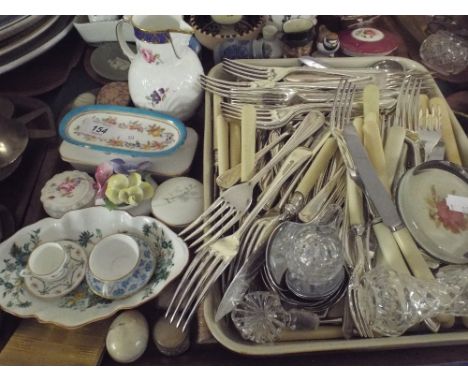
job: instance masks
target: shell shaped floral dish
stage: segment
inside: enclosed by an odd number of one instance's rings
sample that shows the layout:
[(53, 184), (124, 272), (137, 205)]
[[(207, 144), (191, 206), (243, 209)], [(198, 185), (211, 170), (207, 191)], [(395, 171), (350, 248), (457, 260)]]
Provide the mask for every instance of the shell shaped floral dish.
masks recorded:
[(141, 238), (134, 235), (129, 235), (135, 240), (138, 245), (140, 257), (133, 270), (118, 280), (109, 284), (101, 280), (93, 275), (89, 268), (86, 273), (86, 280), (91, 290), (99, 296), (109, 299), (119, 299), (128, 297), (137, 292), (145, 286), (151, 278), (156, 266), (156, 258), (149, 242)]
[(59, 241), (58, 244), (62, 246), (66, 252), (68, 252), (70, 259), (67, 265), (68, 270), (63, 278), (53, 281), (47, 281), (32, 275), (28, 275), (24, 277), (24, 283), (30, 293), (41, 298), (55, 298), (63, 296), (69, 293), (81, 284), (85, 276), (87, 261), (87, 254), (79, 244), (69, 241)]
[(90, 105), (76, 108), (67, 113), (60, 122), (59, 133), (64, 140), (73, 144), (94, 149), (100, 151), (140, 157), (158, 157), (167, 155), (174, 152), (184, 143), (187, 134), (185, 126), (182, 121), (163, 113), (131, 107), (111, 105)]
[(468, 214), (451, 210), (446, 199), (448, 195), (455, 195), (468, 198), (468, 177), (465, 171), (447, 162), (434, 161), (425, 163), (408, 171), (401, 179), (398, 188), (396, 200), (399, 212), (406, 226), (418, 244), (430, 255), (444, 262), (458, 264), (468, 264)]
[[(0, 307), (8, 313), (24, 318), (34, 317), (42, 322), (51, 323), (68, 328), (76, 328), (92, 322), (108, 318), (120, 310), (136, 307), (156, 297), (166, 285), (181, 273), (188, 261), (188, 250), (186, 245), (176, 234), (163, 224), (153, 218), (141, 216), (135, 218), (123, 211), (110, 211), (102, 206), (67, 212), (61, 219), (46, 218), (22, 229), (0, 245)], [(85, 280), (69, 294), (55, 299), (42, 299), (31, 294), (25, 286), (20, 273), (27, 263), (28, 257), (36, 247), (46, 242), (65, 240), (70, 240), (78, 243), (88, 255), (96, 244), (103, 238), (116, 233), (126, 233), (138, 235), (147, 240), (158, 249), (156, 269), (148, 283), (138, 292), (124, 299), (110, 300), (95, 295), (89, 288)]]

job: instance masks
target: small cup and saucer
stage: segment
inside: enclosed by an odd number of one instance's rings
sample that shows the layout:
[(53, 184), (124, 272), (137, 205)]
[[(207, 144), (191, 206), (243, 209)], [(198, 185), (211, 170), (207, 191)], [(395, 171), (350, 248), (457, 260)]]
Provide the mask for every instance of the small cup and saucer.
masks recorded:
[(87, 256), (84, 250), (76, 243), (72, 241), (63, 240), (63, 241), (45, 243), (39, 246), (31, 252), (27, 265), (20, 273), (28, 290), (34, 295), (41, 298), (54, 298), (63, 296), (67, 294), (77, 287), (84, 280), (87, 261)]
[(112, 300), (125, 298), (136, 293), (144, 287), (149, 281), (154, 273), (156, 265), (156, 258), (152, 246), (144, 239), (135, 235), (118, 233), (109, 236), (100, 241), (93, 249), (89, 258), (89, 263), (86, 273), (86, 280), (92, 292), (101, 297)]

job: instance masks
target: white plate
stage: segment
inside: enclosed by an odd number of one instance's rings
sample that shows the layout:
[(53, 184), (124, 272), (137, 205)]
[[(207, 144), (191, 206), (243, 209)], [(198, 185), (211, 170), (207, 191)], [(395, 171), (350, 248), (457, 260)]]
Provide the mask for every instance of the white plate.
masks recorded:
[(21, 56), (11, 61), (0, 66), (0, 74), (2, 74), (12, 70), (30, 61), (48, 50), (54, 46), (64, 38), (73, 27), (73, 20), (71, 19), (69, 23), (58, 33), (53, 37), (36, 48)]
[[(34, 317), (43, 322), (51, 323), (68, 328), (74, 328), (109, 317), (120, 310), (136, 307), (156, 297), (167, 284), (181, 273), (188, 260), (188, 249), (184, 242), (166, 226), (152, 217), (134, 217), (123, 211), (110, 211), (103, 207), (95, 207), (69, 212), (59, 219), (47, 218), (22, 229), (0, 245), (0, 308), (11, 314), (24, 318)], [(159, 248), (156, 270), (148, 284), (136, 294), (123, 299), (111, 301), (98, 297), (90, 291), (84, 280), (74, 291), (62, 297), (45, 300), (34, 296), (25, 288), (19, 273), (26, 263), (29, 255), (35, 247), (45, 242), (64, 240), (71, 240), (76, 242), (89, 254), (99, 240), (111, 234), (127, 232), (141, 235)]]
[(0, 56), (5, 54), (27, 43), (33, 39), (41, 34), (48, 29), (57, 21), (60, 16), (51, 16), (50, 18), (29, 33), (18, 39), (13, 41), (13, 42), (4, 46), (0, 48)]
[(31, 17), (26, 15), (18, 16), (3, 15), (1, 16), (0, 17), (0, 31), (4, 30), (5, 29), (11, 28), (11, 26), (17, 23), (26, 18)]
[(12, 36), (21, 32), (37, 23), (46, 16), (40, 15), (33, 15), (29, 16), (25, 16), (5, 26), (0, 29), (0, 41), (3, 41)]
[(468, 185), (464, 180), (448, 171), (436, 168), (429, 168), (415, 174), (414, 167), (402, 177), (398, 188), (397, 203), (400, 214), (406, 226), (418, 244), (432, 256), (445, 262), (457, 264), (468, 264), (468, 214), (450, 211), (445, 200), (448, 194), (456, 195), (468, 198)]

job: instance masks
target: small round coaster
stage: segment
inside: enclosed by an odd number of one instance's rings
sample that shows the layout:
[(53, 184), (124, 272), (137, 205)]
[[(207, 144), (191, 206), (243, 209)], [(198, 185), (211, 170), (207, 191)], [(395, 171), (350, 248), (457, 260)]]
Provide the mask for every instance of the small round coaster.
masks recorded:
[(156, 346), (161, 353), (168, 356), (174, 356), (179, 355), (188, 350), (190, 343), (188, 332), (176, 327), (174, 322), (171, 324), (167, 318), (160, 318), (156, 323), (153, 329), (153, 339)]
[(126, 56), (123, 53), (118, 43), (114, 42), (106, 43), (100, 46), (93, 51), (90, 58), (90, 62), (91, 66), (97, 74), (112, 81), (128, 81), (128, 71), (130, 66), (130, 62)]

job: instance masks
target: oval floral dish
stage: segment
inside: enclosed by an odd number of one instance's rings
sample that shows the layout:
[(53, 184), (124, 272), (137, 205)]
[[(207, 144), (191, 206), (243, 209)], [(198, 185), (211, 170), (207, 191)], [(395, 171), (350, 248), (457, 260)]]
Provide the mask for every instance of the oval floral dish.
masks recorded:
[[(51, 323), (68, 328), (74, 328), (109, 317), (120, 310), (136, 307), (156, 297), (167, 284), (181, 273), (188, 261), (188, 249), (184, 242), (172, 231), (154, 218), (140, 216), (135, 218), (123, 211), (110, 211), (103, 207), (94, 207), (69, 212), (59, 219), (47, 218), (20, 230), (9, 239), (0, 244), (0, 307), (8, 313), (24, 318), (34, 317), (43, 322)], [(77, 242), (89, 255), (92, 249), (102, 238), (115, 233), (129, 233), (141, 236), (158, 248), (156, 269), (148, 284), (138, 292), (126, 298), (117, 300), (109, 300), (96, 296), (89, 288), (85, 280), (75, 290), (64, 296), (54, 299), (43, 299), (36, 297), (29, 292), (19, 274), (26, 264), (31, 251), (39, 245), (49, 241), (70, 240)]]
[(186, 136), (186, 128), (182, 121), (163, 113), (131, 107), (108, 105), (91, 105), (76, 108), (66, 114), (60, 123), (59, 132), (62, 138), (69, 143), (94, 149), (101, 151), (141, 157), (155, 157), (168, 155), (176, 150), (184, 143)]

